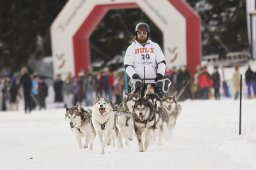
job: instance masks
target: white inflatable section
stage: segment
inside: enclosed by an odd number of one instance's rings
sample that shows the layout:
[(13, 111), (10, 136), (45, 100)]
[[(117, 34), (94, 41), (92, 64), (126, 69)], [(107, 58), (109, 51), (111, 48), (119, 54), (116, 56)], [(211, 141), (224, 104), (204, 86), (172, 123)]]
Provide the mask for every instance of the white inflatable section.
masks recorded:
[[(154, 23), (162, 32), (163, 36), (163, 44), (164, 46), (163, 51), (166, 57), (167, 65), (169, 68), (175, 65), (183, 65), (187, 64), (186, 43), (186, 21), (185, 19), (168, 0), (117, 0), (113, 1), (105, 0), (69, 0), (63, 9), (57, 17), (53, 23), (51, 27), (51, 32), (52, 52), (54, 64), (54, 74), (66, 74), (70, 72), (74, 74), (75, 70), (74, 61), (74, 56), (73, 37), (96, 5), (128, 3), (137, 3), (141, 9)], [(176, 57), (174, 56), (178, 56), (176, 60), (173, 59)], [(170, 61), (175, 60), (172, 62)]]

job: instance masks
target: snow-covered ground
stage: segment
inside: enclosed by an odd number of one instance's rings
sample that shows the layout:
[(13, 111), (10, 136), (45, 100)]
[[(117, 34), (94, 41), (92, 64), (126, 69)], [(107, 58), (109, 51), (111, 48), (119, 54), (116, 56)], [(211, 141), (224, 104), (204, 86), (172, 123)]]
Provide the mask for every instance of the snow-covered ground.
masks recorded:
[(64, 118), (65, 109), (50, 109), (46, 111), (35, 111), (30, 114), (26, 114), (22, 111), (16, 112), (0, 112), (0, 170), (14, 170), (18, 169), (25, 170), (59, 169), (66, 170), (74, 169), (93, 170), (132, 170), (136, 169), (161, 170), (173, 169), (178, 170), (256, 170), (256, 99), (249, 100), (245, 99), (243, 102), (242, 136), (238, 136), (239, 102), (231, 99), (223, 99), (219, 101), (212, 100), (206, 101), (186, 101), (182, 103), (182, 111), (177, 123), (174, 133), (171, 139), (161, 145), (151, 145), (148, 151), (142, 153), (138, 151), (137, 141), (132, 142), (130, 146), (120, 150), (112, 146), (108, 146), (104, 155), (100, 154), (100, 145), (97, 137), (95, 141), (95, 146), (93, 151), (83, 150), (79, 150), (74, 136)]

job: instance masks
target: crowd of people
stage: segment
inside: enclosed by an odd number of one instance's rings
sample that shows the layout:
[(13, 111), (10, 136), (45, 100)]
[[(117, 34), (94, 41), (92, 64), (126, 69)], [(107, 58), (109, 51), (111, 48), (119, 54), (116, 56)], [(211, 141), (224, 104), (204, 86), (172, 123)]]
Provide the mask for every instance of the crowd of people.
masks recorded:
[[(105, 96), (117, 104), (122, 103), (122, 96), (124, 88), (124, 72), (110, 72), (107, 66), (104, 70), (97, 72), (87, 71), (89, 72), (81, 71), (77, 77), (69, 73), (64, 77), (59, 75), (53, 80), (54, 100), (57, 107), (70, 106), (78, 104), (87, 105), (92, 105), (97, 96)], [(169, 77), (172, 83), (169, 92), (170, 95), (176, 95), (179, 101), (183, 101), (187, 99), (207, 99), (214, 98), (219, 100), (221, 96), (232, 97), (238, 99), (240, 91), (240, 75), (239, 66), (234, 66), (232, 81), (229, 86), (234, 86), (232, 87), (228, 87), (224, 80), (221, 80), (220, 71), (220, 67), (215, 67), (213, 72), (209, 73), (207, 66), (198, 66), (196, 73), (192, 76), (187, 67), (184, 66), (178, 69), (175, 67), (166, 71), (165, 76)], [(0, 110), (18, 110), (18, 101), (23, 101), (25, 113), (29, 113), (35, 109), (47, 109), (46, 102), (45, 102), (48, 95), (48, 86), (45, 80), (45, 78), (36, 74), (30, 74), (25, 66), (21, 71), (19, 75), (11, 77), (0, 77)], [(245, 83), (247, 87), (247, 98), (256, 98), (256, 72), (249, 66), (245, 73)], [(222, 93), (219, 89), (223, 89)], [(231, 95), (231, 89), (233, 90)]]
[(20, 99), (22, 99), (23, 97), (25, 113), (29, 113), (33, 110), (38, 106), (39, 109), (46, 109), (46, 104), (45, 100), (48, 95), (48, 86), (43, 77), (39, 76), (36, 74), (29, 74), (28, 70), (25, 66), (23, 69), (22, 67), (20, 74), (16, 76), (8, 77), (8, 76), (0, 78), (0, 110), (4, 111), (7, 110), (18, 110), (19, 103)]
[(99, 72), (93, 72), (89, 71), (87, 72), (81, 71), (76, 79), (70, 72), (63, 80), (61, 75), (57, 75), (57, 77), (54, 81), (53, 87), (55, 93), (54, 97), (54, 101), (62, 106), (63, 103), (68, 106), (71, 106), (79, 104), (83, 104), (88, 106), (92, 106), (97, 96), (104, 96), (112, 101), (117, 104), (121, 103), (122, 99), (123, 89), (123, 72), (110, 72), (107, 66), (103, 71)]
[[(109, 68), (106, 67), (103, 71), (97, 72), (86, 71), (81, 71), (77, 77), (69, 73), (64, 78), (59, 74), (53, 82), (54, 98), (54, 102), (56, 103), (56, 107), (64, 107), (64, 105), (71, 106), (79, 104), (88, 105), (92, 105), (95, 100), (97, 96), (104, 96), (108, 98), (114, 102), (118, 104), (122, 102), (123, 84), (123, 72), (114, 72), (110, 73)], [(24, 107), (25, 113), (29, 113), (35, 109), (46, 109), (46, 99), (48, 95), (48, 86), (46, 82), (45, 83), (45, 78), (36, 74), (29, 74), (28, 69), (25, 67), (21, 69), (20, 74), (11, 78), (7, 76), (0, 79), (0, 87), (1, 91), (0, 96), (0, 110), (4, 111), (7, 110), (18, 110), (18, 102), (22, 99), (24, 103)]]
[[(233, 90), (233, 94), (234, 99), (238, 99), (240, 92), (240, 72), (239, 65), (235, 65), (232, 77), (232, 82), (229, 87), (225, 79), (224, 75), (220, 75), (220, 68), (217, 66), (214, 67), (214, 71), (210, 74), (209, 72), (206, 65), (204, 66), (199, 66), (196, 68), (196, 72), (192, 77), (187, 67), (185, 66), (177, 70), (176, 66), (172, 69), (167, 71), (166, 74), (170, 79), (172, 81), (172, 85), (170, 91), (171, 95), (175, 94), (178, 98), (178, 100), (182, 101), (186, 99), (207, 99), (214, 98), (218, 100), (222, 96), (228, 97), (232, 97), (231, 90)], [(245, 83), (247, 87), (247, 98), (256, 98), (256, 71), (253, 71), (249, 65), (245, 73)], [(220, 89), (224, 90), (221, 96)]]

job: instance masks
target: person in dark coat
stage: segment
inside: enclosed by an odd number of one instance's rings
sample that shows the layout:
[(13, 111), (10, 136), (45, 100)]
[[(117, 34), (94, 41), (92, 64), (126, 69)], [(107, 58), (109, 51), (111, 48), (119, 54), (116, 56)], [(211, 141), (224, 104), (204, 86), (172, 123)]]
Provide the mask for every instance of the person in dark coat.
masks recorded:
[(39, 78), (38, 88), (38, 92), (39, 106), (39, 110), (44, 109), (46, 109), (46, 104), (45, 100), (48, 95), (48, 87), (44, 79), (43, 78)]
[(254, 95), (254, 98), (256, 98), (256, 73), (254, 70), (252, 78), (252, 83)]
[(13, 110), (18, 110), (18, 102), (17, 98), (19, 93), (18, 92), (18, 86), (16, 80), (16, 78), (14, 77), (11, 82), (11, 85), (9, 90), (10, 98), (10, 108), (8, 109)]
[[(247, 86), (248, 92), (248, 98), (251, 98), (252, 96), (253, 82), (253, 77), (254, 73), (249, 65), (248, 68), (245, 74), (245, 81)], [(254, 95), (256, 95), (255, 92)]]
[(53, 86), (55, 95), (54, 97), (54, 101), (57, 103), (63, 103), (63, 79), (62, 81), (61, 76), (62, 75), (58, 74), (56, 80), (54, 82)]
[(219, 55), (218, 53), (219, 57), (219, 60), (226, 60), (226, 55), (227, 51), (225, 47), (221, 46), (220, 48), (219, 46), (219, 53), (218, 51)]
[(214, 68), (214, 72), (212, 74), (213, 85), (214, 91), (214, 95), (215, 99), (220, 99), (220, 75), (218, 71), (218, 67), (216, 65)]
[(26, 67), (23, 67), (21, 71), (21, 76), (19, 84), (19, 88), (20, 87), (22, 86), (23, 90), (24, 102), (25, 107), (24, 110), (25, 108), (25, 113), (30, 113), (31, 111), (31, 97), (32, 83), (31, 78)]
[(4, 82), (2, 89), (2, 110), (4, 111), (8, 110), (7, 106), (7, 102), (9, 95), (8, 97), (9, 93), (8, 95), (9, 86), (9, 82), (7, 77), (6, 79), (5, 77)]

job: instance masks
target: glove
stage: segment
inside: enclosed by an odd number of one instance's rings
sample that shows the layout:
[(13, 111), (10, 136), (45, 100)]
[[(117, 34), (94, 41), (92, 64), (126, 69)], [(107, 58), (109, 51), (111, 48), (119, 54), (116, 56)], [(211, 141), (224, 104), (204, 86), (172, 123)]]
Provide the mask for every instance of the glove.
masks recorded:
[(132, 79), (141, 79), (138, 74), (135, 73), (132, 77)]
[(159, 80), (163, 79), (164, 76), (158, 73), (157, 74), (155, 79), (155, 83), (156, 82)]

